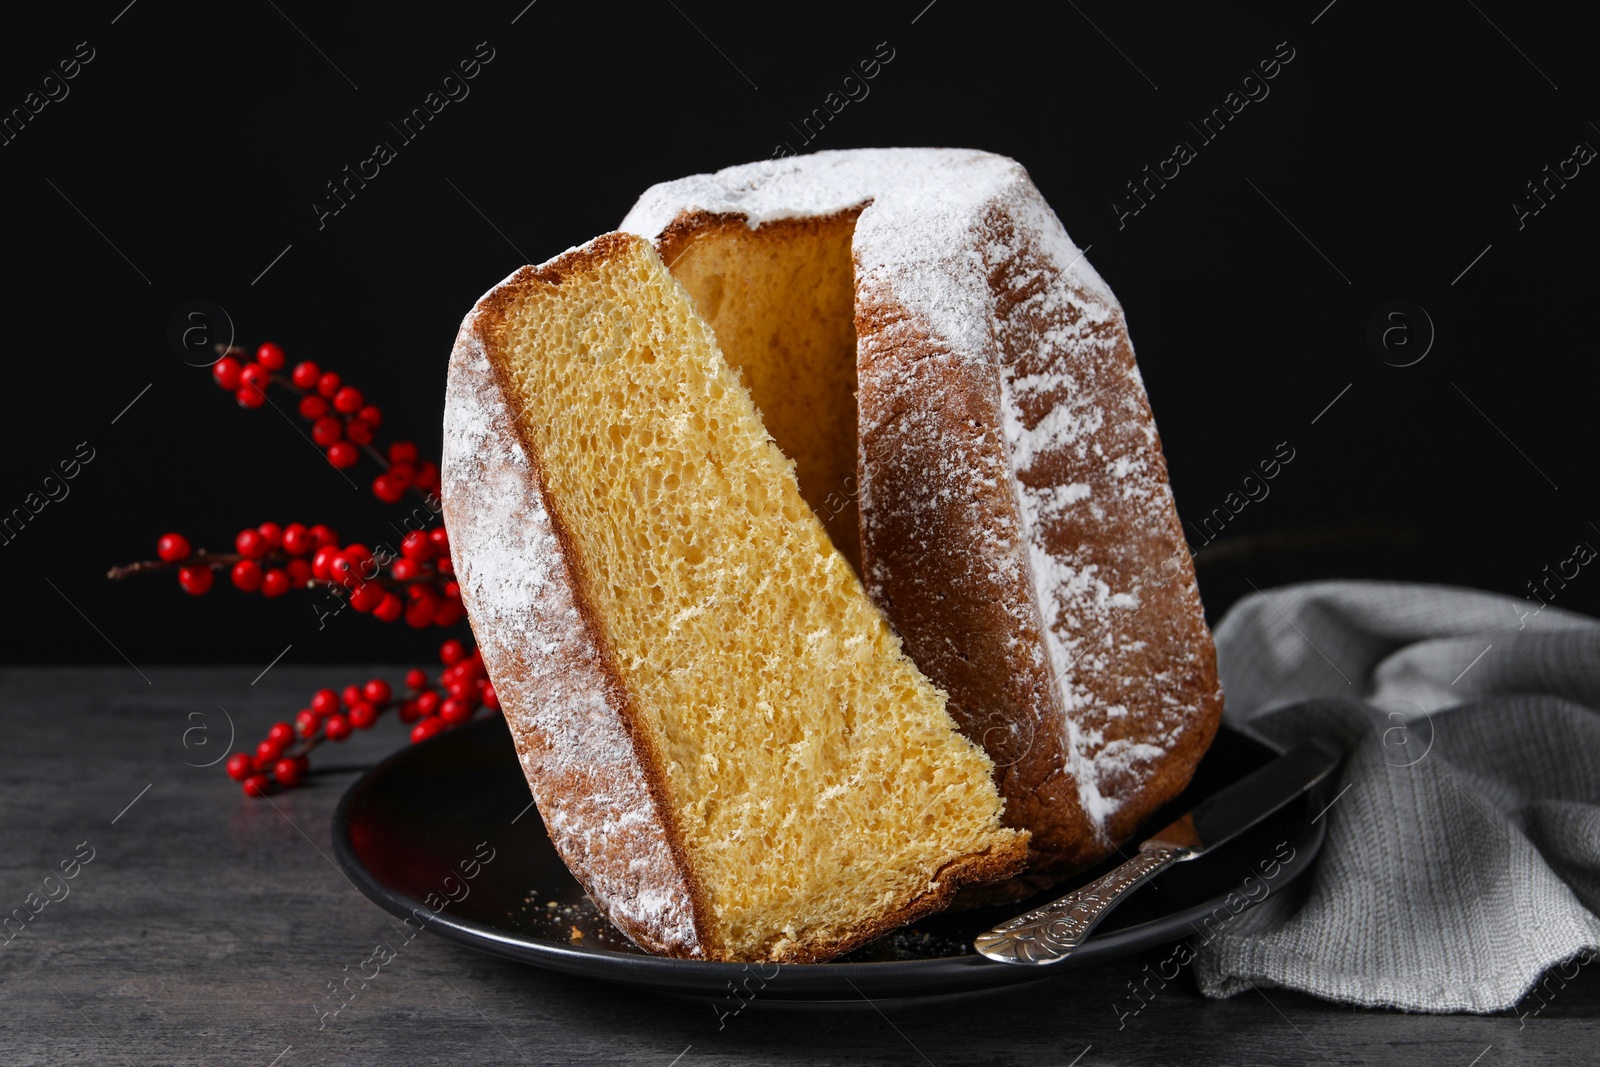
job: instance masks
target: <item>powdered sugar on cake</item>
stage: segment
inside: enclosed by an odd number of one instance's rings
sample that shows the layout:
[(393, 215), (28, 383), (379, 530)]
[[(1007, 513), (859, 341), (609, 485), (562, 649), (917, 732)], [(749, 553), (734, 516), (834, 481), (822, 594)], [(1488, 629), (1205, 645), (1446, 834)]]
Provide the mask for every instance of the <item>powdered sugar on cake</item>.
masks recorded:
[[(1104, 835), (1107, 820), (1166, 749), (1150, 742), (1106, 737), (1105, 724), (1128, 714), (1126, 705), (1107, 703), (1098, 687), (1084, 680), (1106, 668), (1110, 657), (1102, 642), (1120, 639), (1118, 623), (1136, 613), (1141, 603), (1137, 586), (1078, 551), (1071, 538), (1050, 534), (1087, 512), (1091, 522), (1103, 522), (1110, 498), (1138, 505), (1127, 510), (1135, 517), (1148, 512), (1151, 495), (1168, 492), (1164, 477), (1151, 477), (1146, 437), (1126, 432), (1138, 424), (1138, 407), (1118, 404), (1130, 390), (1142, 388), (1114, 358), (1122, 312), (1108, 293), (1079, 289), (1070, 282), (1034, 285), (1035, 264), (1082, 258), (1052, 217), (1035, 220), (1043, 233), (1019, 225), (985, 247), (989, 278), (1006, 277), (1022, 298), (999, 308), (993, 330), (1000, 347), (1000, 405), (1009, 471), (1016, 492), (1027, 557), (1056, 696), (1063, 710), (1064, 752), (1084, 812), (1097, 832)], [(1058, 484), (1059, 463), (1038, 470), (1044, 457), (1066, 460), (1088, 479)], [(1107, 793), (1106, 781), (1116, 781), (1119, 794)]]

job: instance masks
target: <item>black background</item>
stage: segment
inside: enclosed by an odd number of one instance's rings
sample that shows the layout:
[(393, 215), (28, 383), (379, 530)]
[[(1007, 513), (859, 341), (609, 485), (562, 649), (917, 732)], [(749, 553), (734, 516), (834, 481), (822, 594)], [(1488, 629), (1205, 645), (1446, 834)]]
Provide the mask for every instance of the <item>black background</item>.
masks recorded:
[[(348, 538), (379, 542), (398, 515), (364, 489), (376, 470), (363, 462), (346, 482), (273, 410), (244, 411), (166, 346), (167, 319), (182, 302), (202, 298), (228, 309), (243, 345), (270, 340), (341, 373), (385, 409), (384, 441), (400, 430), (437, 456), (446, 355), (462, 314), (503, 275), (613, 228), (648, 184), (796, 149), (939, 145), (978, 147), (1021, 160), (1125, 307), (1185, 518), (1207, 514), (1285, 440), (1296, 457), (1201, 557), (1202, 588), (1212, 617), (1249, 589), (1310, 577), (1363, 576), (1459, 583), (1519, 596), (1583, 540), (1600, 546), (1592, 467), (1594, 246), (1600, 178), (1589, 165), (1520, 229), (1509, 202), (1581, 140), (1600, 147), (1591, 33), (1570, 18), (1494, 0), (1402, 8), (1368, 3), (1065, 5), (1048, 15), (967, 0), (768, 8), (685, 0), (608, 8), (563, 0), (369, 9), (288, 1), (234, 6), (113, 1), (10, 22), (0, 45), (0, 108), (9, 113), (85, 40), (95, 57), (0, 153), (5, 215), (8, 403), (0, 509), (10, 511), (85, 440), (96, 459), (0, 552), (9, 591), (7, 661), (262, 662), (292, 643), (287, 661), (424, 659), (440, 637), (344, 613), (321, 631), (303, 593), (268, 602), (219, 586), (196, 601), (167, 574), (112, 584), (107, 566), (152, 556), (155, 537), (172, 528), (219, 549), (246, 523), (326, 520)], [(1425, 306), (1438, 331), (1431, 353), (1414, 367), (1386, 366), (1365, 343), (1369, 313), (1397, 297)], [(495, 57), (411, 144), (389, 129), (482, 41)], [(1187, 130), (1286, 40), (1295, 57), (1210, 145)], [(894, 51), (864, 100), (849, 104), (807, 147), (792, 129), (882, 42)], [(1110, 201), (1182, 138), (1199, 156), (1120, 230)], [(384, 139), (399, 156), (319, 230), (311, 202)], [(1585, 569), (1555, 597), (1559, 607), (1600, 609), (1600, 576)]]

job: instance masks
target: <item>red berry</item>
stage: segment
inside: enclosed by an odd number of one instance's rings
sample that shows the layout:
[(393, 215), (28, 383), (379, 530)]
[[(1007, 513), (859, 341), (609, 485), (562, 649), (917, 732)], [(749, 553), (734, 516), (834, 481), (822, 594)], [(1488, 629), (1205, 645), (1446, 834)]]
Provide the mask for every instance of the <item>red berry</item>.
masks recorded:
[(449, 540), (447, 530), (443, 527), (437, 527), (429, 532), (429, 539), (437, 554), (449, 554)]
[(338, 535), (332, 528), (324, 524), (316, 524), (310, 528), (309, 532), (316, 546), (329, 545), (336, 545), (338, 541)]
[(439, 657), (441, 662), (448, 665), (457, 663), (466, 657), (467, 653), (464, 645), (459, 639), (449, 639), (441, 644), (439, 650)]
[(442, 574), (447, 575), (453, 575), (454, 571), (453, 566), (453, 561), (447, 556), (438, 559), (435, 564), (436, 569)]
[(464, 700), (476, 695), (476, 688), (471, 680), (458, 677), (447, 685), (446, 691), (451, 698)]
[(281, 547), (283, 529), (279, 524), (272, 522), (266, 522), (257, 527), (257, 531), (264, 540), (269, 551), (276, 550)]
[(320, 717), (326, 717), (338, 711), (339, 705), (339, 696), (334, 690), (325, 688), (314, 693), (311, 704), (311, 710)]
[(349, 720), (344, 714), (336, 713), (328, 717), (324, 725), (324, 730), (328, 739), (336, 742), (344, 740), (350, 736), (352, 727)]
[(340, 440), (344, 432), (344, 425), (342, 421), (334, 416), (328, 415), (317, 419), (312, 426), (311, 435), (314, 442), (318, 445), (325, 448)]
[(277, 371), (285, 365), (285, 356), (281, 347), (275, 343), (267, 342), (259, 346), (256, 355), (257, 362), (269, 371)]
[(389, 446), (388, 457), (391, 463), (400, 464), (415, 464), (418, 457), (417, 447), (412, 441), (396, 441)]
[(361, 582), (359, 567), (359, 557), (353, 557), (346, 552), (340, 551), (330, 556), (327, 565), (328, 577), (332, 580), (348, 587), (353, 587)]
[(348, 441), (338, 441), (327, 448), (327, 457), (330, 463), (337, 468), (343, 469), (354, 465), (358, 459), (358, 453), (356, 447)]
[(315, 734), (321, 723), (320, 717), (308, 707), (297, 714), (295, 721), (295, 727), (297, 735), (302, 738), (309, 738)]
[(419, 668), (413, 668), (407, 671), (405, 678), (405, 685), (412, 690), (419, 690), (425, 688), (428, 684), (428, 675)]
[(159, 538), (157, 544), (157, 555), (163, 562), (177, 562), (188, 558), (191, 553), (191, 545), (183, 535), (176, 533), (166, 533)]
[(291, 373), (291, 379), (295, 386), (303, 390), (312, 390), (317, 387), (321, 372), (317, 364), (311, 361), (303, 361), (295, 365)]
[(298, 410), (303, 419), (315, 420), (324, 416), (328, 413), (329, 408), (326, 400), (319, 395), (311, 394), (301, 398), (298, 405)]
[(266, 554), (267, 548), (266, 542), (257, 529), (247, 528), (238, 533), (235, 540), (235, 547), (241, 555), (251, 558), (258, 558)]
[(338, 374), (331, 372), (325, 372), (320, 377), (317, 384), (317, 392), (325, 398), (332, 399), (340, 389), (341, 379)]
[(274, 766), (274, 776), (279, 783), (286, 788), (291, 788), (301, 785), (304, 779), (303, 757), (299, 758), (287, 758), (278, 760)]
[(347, 386), (337, 390), (332, 399), (335, 410), (347, 414), (354, 414), (364, 405), (364, 398), (359, 390), (352, 387)]
[(395, 593), (385, 593), (384, 598), (373, 611), (373, 616), (383, 622), (391, 623), (399, 619), (403, 613), (404, 603)]
[(355, 728), (362, 729), (368, 729), (376, 723), (378, 716), (378, 710), (371, 704), (364, 701), (359, 701), (352, 705), (348, 714), (350, 725)]
[(310, 562), (304, 559), (292, 559), (286, 565), (287, 578), (290, 588), (302, 588), (313, 575)]
[(387, 682), (381, 679), (370, 679), (363, 687), (364, 698), (369, 702), (380, 706), (388, 703), (392, 695), (391, 687)]
[(430, 490), (438, 490), (440, 486), (439, 469), (435, 463), (429, 462), (424, 462), (418, 465), (414, 483), (420, 488)]
[[(287, 594), (291, 587), (291, 579), (284, 569), (272, 568), (263, 574), (260, 586), (260, 591), (264, 597), (271, 599)], [(235, 580), (237, 584), (237, 568), (235, 574)]]
[(415, 724), (410, 735), (413, 743), (419, 742), (433, 736), (446, 729), (446, 724), (436, 716), (429, 716), (423, 718)]
[(351, 684), (344, 687), (341, 692), (341, 700), (345, 707), (348, 708), (364, 699), (362, 688), (356, 684)]
[(330, 544), (319, 547), (312, 558), (312, 572), (314, 577), (321, 580), (332, 580), (332, 567), (335, 560), (341, 558), (339, 549), (335, 545)]
[(233, 567), (231, 573), (232, 584), (241, 591), (249, 593), (255, 592), (261, 588), (263, 581), (263, 573), (259, 564), (252, 559), (238, 561)]
[(382, 419), (381, 409), (375, 405), (368, 404), (361, 407), (357, 414), (360, 419), (371, 427), (376, 428), (381, 425)]
[(387, 473), (402, 489), (410, 487), (414, 480), (415, 469), (408, 464), (391, 464)]
[(481, 698), (485, 707), (491, 710), (498, 710), (500, 706), (499, 700), (495, 689), (492, 684), (485, 686), (481, 694)]
[(252, 797), (263, 797), (267, 795), (270, 781), (267, 775), (258, 773), (249, 775), (243, 780), (242, 787), (245, 794)]
[(398, 717), (402, 723), (411, 723), (417, 721), (421, 714), (416, 701), (412, 700), (402, 701), (397, 710)]
[(378, 583), (368, 581), (356, 587), (350, 595), (350, 606), (360, 613), (372, 613), (382, 604), (385, 597), (389, 595)]
[(455, 581), (450, 581), (445, 583), (443, 590), (446, 597), (453, 600), (459, 600), (461, 595), (459, 583)]
[(449, 627), (460, 621), (466, 612), (460, 601), (442, 600), (436, 610), (432, 622), (437, 627)]
[(259, 764), (269, 764), (282, 756), (285, 745), (269, 737), (258, 744), (256, 751), (256, 756)]
[(404, 496), (404, 486), (398, 483), (388, 472), (377, 474), (372, 483), (372, 490), (375, 496), (381, 501), (388, 504), (398, 503)]
[(412, 600), (405, 609), (404, 616), (407, 625), (418, 629), (430, 626), (439, 601), (433, 594), (418, 586), (412, 586), (409, 591), (412, 596)]
[(211, 588), (213, 581), (213, 574), (210, 568), (205, 566), (187, 566), (179, 569), (178, 577), (181, 588), (186, 592), (196, 596), (203, 595)]
[(353, 542), (343, 547), (342, 553), (356, 567), (356, 574), (363, 579), (370, 579), (378, 575), (378, 568), (372, 551), (362, 543)]
[(281, 548), (290, 555), (299, 556), (307, 554), (314, 546), (307, 527), (299, 523), (292, 523), (283, 529), (281, 539)]
[(347, 437), (354, 443), (360, 445), (369, 445), (374, 438), (374, 430), (372, 426), (359, 418), (353, 418), (346, 424), (345, 431)]
[(246, 363), (241, 369), (239, 389), (243, 390), (264, 392), (268, 386), (271, 377), (269, 369), (258, 362)]
[(416, 577), (420, 571), (420, 565), (412, 560), (402, 557), (394, 562), (391, 566), (391, 575), (395, 580), (403, 582), (408, 581)]
[(439, 718), (450, 726), (459, 725), (468, 721), (472, 714), (472, 706), (466, 702), (452, 697), (444, 701), (440, 708)]
[(242, 781), (251, 775), (254, 771), (254, 760), (250, 755), (244, 752), (238, 752), (230, 756), (225, 765), (226, 773), (236, 781)]
[(401, 553), (407, 559), (415, 561), (425, 561), (433, 556), (432, 544), (427, 534), (422, 531), (413, 531), (406, 534), (401, 543)]
[(237, 403), (243, 408), (252, 410), (262, 407), (266, 402), (266, 394), (260, 390), (252, 387), (242, 386), (234, 392)]
[(285, 747), (295, 739), (295, 732), (290, 723), (281, 721), (271, 725), (268, 734), (268, 739), (281, 743)]
[(214, 380), (223, 389), (233, 391), (239, 389), (242, 366), (240, 362), (234, 358), (225, 356), (217, 361), (212, 367)]
[(440, 697), (436, 691), (429, 689), (420, 693), (416, 699), (419, 710), (424, 716), (431, 715), (437, 712), (440, 704)]

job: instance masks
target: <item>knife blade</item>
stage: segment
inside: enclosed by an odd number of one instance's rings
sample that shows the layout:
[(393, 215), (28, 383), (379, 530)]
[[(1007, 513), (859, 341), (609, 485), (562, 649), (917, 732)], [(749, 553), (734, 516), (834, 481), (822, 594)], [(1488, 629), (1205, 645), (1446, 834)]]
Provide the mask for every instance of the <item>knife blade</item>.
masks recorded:
[(1190, 811), (1141, 843), (1133, 857), (1107, 874), (1042, 907), (1001, 924), (979, 935), (973, 943), (978, 952), (991, 960), (1014, 965), (1047, 965), (1060, 962), (1081, 946), (1101, 920), (1129, 894), (1175, 863), (1193, 860), (1231, 840), (1272, 815), (1334, 771), (1341, 756), (1316, 742), (1305, 742), (1195, 805)]

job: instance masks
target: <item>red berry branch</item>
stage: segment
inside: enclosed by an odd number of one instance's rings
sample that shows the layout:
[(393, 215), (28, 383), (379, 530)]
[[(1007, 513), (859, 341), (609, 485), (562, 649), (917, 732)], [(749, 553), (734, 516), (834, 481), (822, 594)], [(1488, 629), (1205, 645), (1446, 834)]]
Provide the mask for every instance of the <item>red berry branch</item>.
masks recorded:
[(362, 685), (347, 685), (341, 693), (331, 689), (318, 690), (291, 723), (275, 723), (253, 753), (242, 751), (231, 755), (225, 764), (228, 775), (241, 783), (247, 796), (264, 796), (276, 788), (292, 788), (303, 784), (309, 765), (309, 753), (324, 742), (343, 742), (356, 730), (372, 728), (384, 714), (392, 709), (400, 722), (411, 726), (410, 738), (415, 743), (470, 720), (481, 706), (495, 712), (500, 706), (477, 651), (469, 653), (462, 642), (453, 638), (441, 644), (439, 655), (444, 667), (434, 682), (420, 667), (406, 672), (407, 697), (395, 696), (388, 681), (373, 678)]
[(235, 589), (275, 599), (293, 589), (321, 588), (344, 598), (356, 611), (389, 623), (403, 618), (413, 628), (454, 625), (464, 617), (459, 586), (454, 579), (447, 532), (442, 526), (429, 531), (411, 531), (403, 538), (397, 555), (382, 547), (377, 554), (360, 542), (340, 546), (337, 533), (326, 525), (280, 524), (270, 522), (238, 531), (232, 554), (194, 550), (185, 535), (169, 532), (157, 540), (157, 559), (111, 568), (107, 577), (121, 579), (143, 572), (176, 567), (179, 584), (188, 594), (200, 596), (212, 589), (215, 571), (226, 571)]
[(372, 482), (373, 494), (386, 503), (398, 503), (409, 488), (431, 500), (440, 487), (437, 463), (419, 462), (415, 444), (406, 441), (396, 442), (383, 454), (371, 445), (383, 418), (380, 408), (368, 403), (360, 390), (344, 383), (339, 375), (309, 361), (298, 362), (286, 377), (281, 373), (287, 362), (282, 348), (270, 342), (259, 346), (255, 360), (250, 362), (242, 348), (218, 345), (221, 357), (212, 367), (214, 381), (221, 387), (233, 393), (241, 408), (256, 409), (268, 402), (267, 386), (280, 386), (296, 396), (299, 415), (311, 424), (310, 436), (336, 468), (345, 469), (354, 466), (362, 449), (384, 469)]
[[(195, 597), (209, 592), (220, 570), (237, 590), (274, 599), (296, 589), (323, 590), (337, 605), (320, 619), (348, 606), (386, 622), (404, 621), (413, 628), (456, 626), (465, 615), (450, 555), (449, 537), (444, 527), (406, 532), (397, 551), (381, 544), (376, 552), (360, 542), (344, 543), (329, 525), (267, 522), (238, 531), (231, 552), (196, 550), (184, 535), (170, 532), (157, 539), (156, 559), (111, 568), (107, 577), (121, 579), (149, 571), (175, 569), (180, 587)], [(496, 711), (499, 706), (479, 654), (453, 638), (439, 647), (443, 669), (435, 680), (419, 668), (406, 673), (407, 696), (397, 697), (383, 679), (318, 692), (293, 721), (276, 723), (254, 751), (230, 755), (225, 769), (253, 797), (304, 783), (311, 751), (326, 741), (343, 742), (355, 729), (369, 729), (388, 710), (410, 727), (413, 743), (469, 721), (481, 706)], [(310, 424), (309, 435), (336, 469), (354, 467), (363, 452), (381, 467), (370, 486), (383, 503), (397, 504), (409, 489), (422, 497), (432, 516), (438, 513), (439, 469), (436, 463), (420, 461), (415, 443), (395, 440), (383, 452), (373, 445), (383, 412), (335, 373), (303, 360), (285, 375), (286, 358), (281, 346), (266, 342), (251, 360), (242, 348), (219, 345), (212, 378), (247, 410), (266, 405), (273, 386), (295, 395), (298, 415)]]

